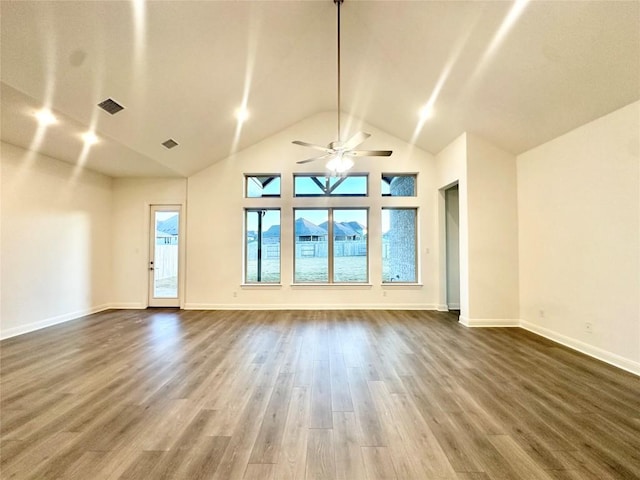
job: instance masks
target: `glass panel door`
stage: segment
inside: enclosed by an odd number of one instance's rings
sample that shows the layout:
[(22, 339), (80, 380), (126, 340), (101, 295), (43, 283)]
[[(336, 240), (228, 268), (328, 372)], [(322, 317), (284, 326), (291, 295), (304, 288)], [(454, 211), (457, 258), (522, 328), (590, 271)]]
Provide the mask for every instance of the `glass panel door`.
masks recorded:
[(180, 220), (180, 206), (151, 206), (149, 278), (149, 306), (156, 307), (180, 307), (179, 282), (179, 272)]

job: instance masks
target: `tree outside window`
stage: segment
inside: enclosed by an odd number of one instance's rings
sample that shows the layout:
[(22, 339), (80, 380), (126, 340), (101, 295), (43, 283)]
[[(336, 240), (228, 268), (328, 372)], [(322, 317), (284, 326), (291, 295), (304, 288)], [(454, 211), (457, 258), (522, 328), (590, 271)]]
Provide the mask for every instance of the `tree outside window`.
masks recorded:
[(413, 283), (417, 282), (417, 239), (416, 230), (417, 208), (383, 208), (382, 215), (383, 249), (382, 255), (383, 273), (383, 282), (396, 282)]

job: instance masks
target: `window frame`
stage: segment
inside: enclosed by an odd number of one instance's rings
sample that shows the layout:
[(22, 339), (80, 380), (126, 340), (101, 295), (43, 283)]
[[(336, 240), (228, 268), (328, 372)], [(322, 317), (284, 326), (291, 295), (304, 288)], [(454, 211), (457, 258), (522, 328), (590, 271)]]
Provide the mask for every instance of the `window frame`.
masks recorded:
[(381, 173), (381, 182), (385, 182), (385, 178), (394, 177), (414, 177), (414, 190), (412, 195), (394, 195), (390, 193), (382, 193), (382, 184), (381, 187), (381, 196), (387, 198), (413, 198), (418, 196), (418, 174), (416, 173), (406, 172), (408, 173)]
[(395, 282), (392, 280), (387, 280), (383, 274), (385, 261), (384, 256), (384, 238), (383, 240), (384, 233), (381, 234), (381, 241), (382, 251), (380, 252), (381, 256), (381, 262), (382, 284), (385, 285), (401, 284), (414, 285), (420, 283), (419, 264), (420, 266), (419, 255), (419, 250), (418, 245), (419, 241), (418, 237), (419, 227), (418, 221), (419, 217), (419, 208), (410, 206), (383, 206), (381, 209), (381, 220), (383, 215), (384, 210), (410, 210), (414, 212), (414, 273), (414, 280), (410, 281), (404, 280), (399, 280)]
[[(358, 198), (369, 197), (369, 173), (351, 173), (339, 176), (333, 175), (328, 175), (324, 173), (317, 174), (313, 173), (293, 173), (293, 197), (296, 198), (323, 197), (335, 198), (344, 197)], [(332, 194), (331, 192), (335, 190), (345, 181), (349, 178), (355, 178), (358, 177), (365, 177), (365, 193), (357, 193), (353, 194), (343, 193)], [(296, 193), (296, 178), (309, 178), (325, 193), (320, 193), (316, 194), (312, 193)], [(330, 186), (331, 178), (337, 178), (339, 179), (335, 185)], [(325, 178), (325, 186), (321, 185), (318, 178)]]
[[(282, 278), (282, 209), (278, 207), (270, 207), (264, 208), (248, 207), (244, 209), (244, 235), (243, 244), (244, 254), (243, 283), (246, 285), (276, 285), (281, 284)], [(279, 251), (278, 256), (278, 277), (277, 281), (265, 281), (260, 278), (254, 281), (248, 279), (249, 255), (248, 232), (249, 232), (248, 223), (248, 217), (249, 213), (259, 213), (269, 211), (277, 211), (279, 215), (279, 223), (280, 229), (278, 247)], [(257, 249), (257, 260), (258, 265), (257, 270), (258, 272), (257, 277), (261, 277), (262, 269), (262, 246), (258, 242)]]
[[(282, 175), (274, 173), (262, 174), (248, 174), (244, 173), (244, 183), (243, 187), (244, 191), (244, 198), (251, 199), (255, 200), (263, 198), (281, 198), (282, 194)], [(260, 178), (262, 177), (273, 178), (267, 184), (277, 178), (280, 182), (279, 194), (267, 194), (259, 196), (249, 196), (249, 183), (252, 178)]]
[[(366, 206), (362, 207), (357, 206), (349, 207), (293, 207), (293, 281), (293, 285), (368, 285), (370, 282), (370, 254), (369, 229), (370, 207)], [(349, 210), (355, 210), (364, 211), (366, 216), (366, 223), (365, 228), (368, 232), (365, 236), (366, 247), (365, 278), (363, 281), (335, 281), (335, 267), (334, 224), (334, 211), (340, 211)], [(297, 271), (296, 238), (295, 222), (297, 217), (296, 211), (312, 210), (327, 211), (327, 281), (297, 281), (296, 276)]]

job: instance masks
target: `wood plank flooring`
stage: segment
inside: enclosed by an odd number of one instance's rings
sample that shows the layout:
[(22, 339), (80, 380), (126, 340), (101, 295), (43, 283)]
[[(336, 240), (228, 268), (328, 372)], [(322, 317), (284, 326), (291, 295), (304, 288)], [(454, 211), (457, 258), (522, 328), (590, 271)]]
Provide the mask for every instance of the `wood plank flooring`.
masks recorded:
[(640, 378), (518, 329), (465, 329), (450, 314), (414, 311), (187, 311), (151, 309), (143, 311), (109, 311), (1, 342), (0, 478), (5, 479), (245, 479), (345, 479), (572, 480), (640, 479)]

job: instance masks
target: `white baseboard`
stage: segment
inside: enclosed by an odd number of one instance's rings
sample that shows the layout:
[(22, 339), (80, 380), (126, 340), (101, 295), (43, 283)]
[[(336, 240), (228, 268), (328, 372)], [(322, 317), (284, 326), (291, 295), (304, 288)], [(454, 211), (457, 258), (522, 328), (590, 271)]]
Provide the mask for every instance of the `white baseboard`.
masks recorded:
[(640, 376), (640, 362), (636, 362), (599, 348), (569, 337), (541, 326), (522, 320), (519, 325), (524, 329), (575, 350), (639, 376)]
[(60, 315), (24, 325), (5, 329), (0, 332), (0, 339), (5, 339), (28, 333), (48, 327), (74, 320), (81, 317), (110, 309), (112, 306), (108, 304), (92, 307), (88, 309)]
[(440, 304), (436, 306), (436, 310), (442, 312), (448, 312), (449, 310), (449, 309), (448, 305), (444, 304)]
[(299, 305), (285, 304), (211, 304), (187, 303), (183, 306), (185, 310), (436, 310), (436, 306), (432, 304), (361, 304), (357, 305), (333, 304), (303, 304)]
[(460, 304), (458, 303), (451, 303), (447, 305), (447, 308), (450, 310), (460, 310)]
[(465, 317), (461, 315), (458, 322), (467, 327), (520, 327), (520, 319), (472, 319)]

